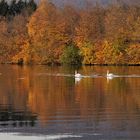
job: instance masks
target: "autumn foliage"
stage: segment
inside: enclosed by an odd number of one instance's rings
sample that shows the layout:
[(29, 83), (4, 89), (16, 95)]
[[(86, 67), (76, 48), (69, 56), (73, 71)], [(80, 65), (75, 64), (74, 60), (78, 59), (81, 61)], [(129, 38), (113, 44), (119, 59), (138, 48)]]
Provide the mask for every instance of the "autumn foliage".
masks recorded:
[[(31, 63), (40, 64), (60, 64), (64, 63), (73, 64), (73, 57), (71, 53), (78, 56), (74, 57), (74, 64), (86, 64), (90, 65), (97, 64), (111, 64), (115, 65), (124, 64), (140, 64), (140, 7), (135, 5), (131, 5), (122, 3), (117, 3), (110, 5), (104, 7), (104, 6), (98, 4), (92, 5), (88, 5), (82, 8), (75, 7), (71, 5), (67, 5), (62, 7), (57, 6), (52, 3), (45, 0), (42, 0), (38, 7), (33, 0), (28, 1), (30, 2), (25, 2), (21, 0), (17, 2), (13, 0), (9, 6), (4, 0), (0, 1), (0, 63), (18, 63), (33, 64)], [(6, 11), (4, 7), (8, 8)]]

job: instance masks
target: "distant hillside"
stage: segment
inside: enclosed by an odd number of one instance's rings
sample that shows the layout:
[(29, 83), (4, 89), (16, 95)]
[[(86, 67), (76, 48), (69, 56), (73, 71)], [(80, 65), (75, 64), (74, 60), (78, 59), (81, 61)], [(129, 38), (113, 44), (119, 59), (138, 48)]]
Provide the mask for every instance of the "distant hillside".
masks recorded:
[[(77, 6), (84, 6), (87, 2), (92, 3), (93, 2), (94, 3), (98, 2), (100, 4), (104, 4), (105, 5), (110, 3), (121, 2), (123, 1), (124, 3), (135, 4), (140, 4), (140, 0), (49, 0), (58, 5), (62, 5), (60, 6), (67, 4), (72, 4), (73, 6), (73, 4)], [(39, 3), (40, 0), (34, 0), (38, 3)]]

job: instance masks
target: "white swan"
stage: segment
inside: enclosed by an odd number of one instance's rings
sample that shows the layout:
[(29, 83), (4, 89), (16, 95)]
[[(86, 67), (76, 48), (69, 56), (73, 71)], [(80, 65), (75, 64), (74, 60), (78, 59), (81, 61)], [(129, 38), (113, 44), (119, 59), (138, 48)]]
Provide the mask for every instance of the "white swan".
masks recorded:
[(107, 70), (107, 77), (109, 78), (113, 78), (114, 77), (113, 73), (109, 73), (109, 70)]
[(75, 72), (75, 78), (81, 78), (82, 75), (76, 71)]

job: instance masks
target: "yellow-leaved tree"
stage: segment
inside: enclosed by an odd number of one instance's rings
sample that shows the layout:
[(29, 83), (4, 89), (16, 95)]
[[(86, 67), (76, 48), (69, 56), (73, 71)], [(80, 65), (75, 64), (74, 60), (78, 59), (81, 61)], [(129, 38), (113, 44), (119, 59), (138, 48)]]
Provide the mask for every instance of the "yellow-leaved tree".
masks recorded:
[(43, 0), (42, 0), (38, 8), (35, 12), (31, 17), (28, 26), (28, 31), (30, 39), (30, 41), (32, 45), (33, 54), (32, 56), (34, 61), (40, 63), (46, 63), (44, 64), (54, 63), (59, 61), (59, 56), (62, 52), (61, 48), (63, 48), (63, 43), (66, 37), (65, 36), (65, 23), (59, 10), (57, 9), (55, 5), (47, 1)]

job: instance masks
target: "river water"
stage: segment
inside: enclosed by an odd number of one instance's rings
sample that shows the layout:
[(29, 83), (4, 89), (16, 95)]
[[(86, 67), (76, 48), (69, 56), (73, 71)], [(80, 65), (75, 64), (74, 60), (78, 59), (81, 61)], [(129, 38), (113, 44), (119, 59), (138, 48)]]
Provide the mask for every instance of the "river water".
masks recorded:
[[(13, 140), (56, 140), (61, 139), (72, 140), (70, 139), (79, 140), (139, 140), (140, 138), (140, 67), (112, 66), (114, 67), (96, 66), (83, 66), (78, 68), (70, 67), (55, 66), (51, 67), (47, 66), (22, 66), (10, 65), (0, 65), (0, 139)], [(76, 68), (80, 74), (82, 74), (81, 78), (74, 78), (74, 72)], [(114, 74), (113, 77), (107, 77), (106, 74), (107, 70)]]

